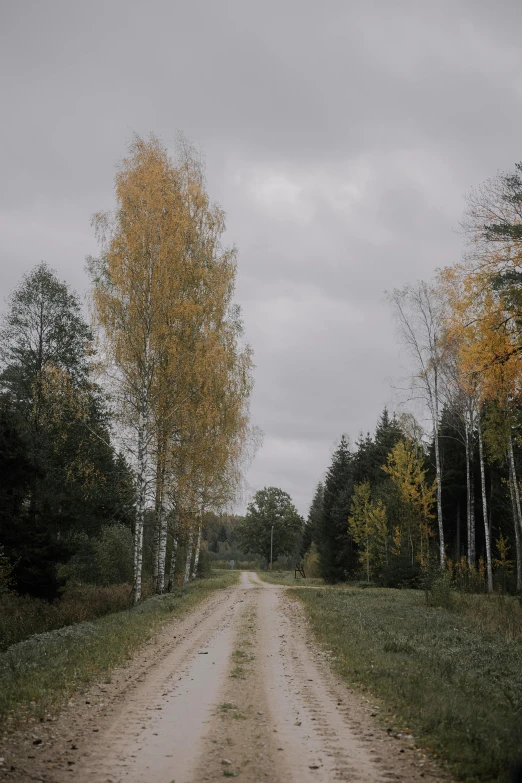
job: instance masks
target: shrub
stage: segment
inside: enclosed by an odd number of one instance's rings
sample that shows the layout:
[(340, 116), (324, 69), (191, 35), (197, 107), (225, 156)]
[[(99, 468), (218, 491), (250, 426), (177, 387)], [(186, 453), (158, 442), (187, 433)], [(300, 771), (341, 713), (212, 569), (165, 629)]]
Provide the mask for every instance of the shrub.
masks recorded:
[(452, 585), (451, 578), (448, 572), (444, 571), (434, 578), (429, 585), (425, 588), (427, 606), (438, 607), (446, 609), (452, 609), (455, 604), (455, 591)]
[(199, 560), (198, 563), (197, 576), (201, 578), (205, 578), (210, 576), (212, 568), (212, 564), (210, 559), (206, 548), (202, 546), (200, 552)]
[(62, 598), (52, 603), (26, 595), (5, 594), (0, 597), (0, 650), (4, 650), (13, 644), (24, 640), (33, 635), (61, 628), (65, 626), (95, 618), (130, 607), (132, 603), (132, 587), (127, 583), (109, 587), (75, 586), (66, 590)]
[(94, 561), (97, 583), (105, 586), (122, 583), (132, 582), (133, 574), (133, 538), (131, 530), (122, 523), (103, 527), (100, 537), (94, 542)]
[(0, 596), (9, 593), (13, 582), (13, 567), (7, 557), (5, 556), (3, 547), (0, 544)]
[(133, 576), (133, 539), (131, 530), (120, 522), (103, 528), (98, 538), (90, 538), (83, 532), (74, 535), (68, 542), (69, 547), (74, 550), (74, 554), (67, 563), (59, 567), (59, 576), (68, 583), (83, 584), (96, 584), (104, 586), (122, 583), (132, 582)]
[(315, 542), (312, 542), (311, 546), (304, 558), (303, 563), (304, 570), (307, 578), (317, 578), (321, 577), (319, 565), (319, 554)]
[(411, 563), (411, 557), (408, 552), (401, 552), (400, 554), (390, 555), (388, 563), (384, 565), (382, 572), (381, 579), (382, 586), (390, 588), (420, 588), (423, 580), (423, 573), (419, 563), (415, 562)]

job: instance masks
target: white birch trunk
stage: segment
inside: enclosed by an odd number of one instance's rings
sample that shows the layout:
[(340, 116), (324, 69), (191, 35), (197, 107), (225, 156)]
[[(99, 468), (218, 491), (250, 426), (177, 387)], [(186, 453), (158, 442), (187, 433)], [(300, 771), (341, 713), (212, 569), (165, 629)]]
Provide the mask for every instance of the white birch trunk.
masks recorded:
[(162, 468), (157, 477), (157, 485), (156, 489), (157, 499), (156, 503), (157, 511), (158, 544), (157, 547), (157, 572), (155, 586), (157, 594), (162, 594), (165, 589), (165, 567), (166, 555), (167, 533), (167, 525), (166, 512), (164, 500), (164, 472)]
[(471, 505), (470, 494), (470, 471), (469, 448), (469, 443), (468, 428), (466, 423), (465, 444), (466, 477), (466, 523), (467, 545), (467, 555), (468, 567), (471, 566), (471, 561), (470, 556), (471, 548), (470, 531), (471, 527), (470, 518), (470, 509)]
[(486, 488), (485, 471), (483, 448), (482, 432), (480, 418), (480, 413), (477, 420), (477, 423), (481, 480), (482, 500), (483, 516), (485, 539), (486, 559), (487, 579), (487, 586), (489, 594), (493, 592), (493, 580), (492, 565), (490, 531), (488, 516)]
[(187, 585), (190, 579), (191, 566), (193, 549), (193, 531), (190, 531), (187, 546), (186, 560), (184, 577), (183, 586)]
[(522, 593), (522, 554), (521, 537), (520, 532), (516, 523), (516, 518), (514, 514), (515, 540), (516, 571), (517, 589), (517, 593)]
[(471, 475), (470, 479), (470, 557), (472, 565), (476, 565), (476, 530), (475, 507), (475, 494), (473, 449), (471, 445), (470, 450), (470, 471)]
[(134, 582), (133, 586), (134, 602), (137, 603), (141, 600), (142, 586), (142, 581), (141, 577), (142, 573), (143, 545), (143, 513), (140, 513), (140, 509), (138, 507), (136, 514), (136, 520), (134, 536)]
[(143, 532), (146, 503), (146, 471), (147, 467), (146, 446), (146, 418), (144, 414), (144, 410), (145, 406), (143, 404), (138, 431), (137, 501), (135, 532), (134, 537), (134, 602), (137, 603), (141, 600), (142, 588), (143, 541)]
[(158, 575), (157, 592), (161, 594), (165, 591), (166, 557), (167, 537), (167, 525), (165, 508), (162, 502), (160, 513), (159, 544)]
[(522, 558), (520, 536), (518, 521), (517, 516), (518, 518), (515, 495), (513, 474), (511, 464), (511, 459), (509, 459), (509, 484), (512, 507), (512, 512), (515, 535), (516, 559), (517, 592), (522, 592)]
[(153, 568), (152, 572), (153, 588), (155, 592), (157, 591), (158, 571), (159, 554), (158, 550), (159, 544), (159, 515), (158, 510), (156, 507), (154, 518), (153, 545), (152, 543), (153, 551)]
[(456, 523), (457, 527), (456, 536), (456, 560), (460, 560), (461, 554), (461, 511), (460, 498), (457, 503), (457, 514)]
[(515, 496), (518, 521), (520, 531), (522, 531), (522, 516), (520, 496), (520, 491), (517, 478), (512, 439), (510, 433), (508, 445), (509, 457), (513, 479), (513, 484)]
[(439, 396), (438, 373), (435, 367), (434, 386), (434, 393), (432, 397), (432, 412), (434, 436), (437, 488), (437, 514), (439, 538), (439, 555), (441, 568), (445, 568), (445, 552), (443, 522), (442, 507), (442, 476), (439, 437)]
[(442, 477), (438, 431), (438, 426), (435, 435), (435, 453), (436, 465), (437, 487), (437, 514), (439, 538), (439, 547), (440, 567), (444, 569), (445, 563), (445, 552), (442, 509)]
[(173, 537), (171, 559), (170, 563), (167, 590), (169, 592), (171, 592), (174, 584), (174, 579), (176, 563), (178, 546), (178, 539), (176, 534), (174, 533)]
[(520, 500), (520, 495), (516, 472), (515, 461), (511, 435), (510, 433), (508, 443), (508, 454), (510, 470), (510, 487), (513, 509), (513, 517), (515, 529), (516, 558), (517, 572), (517, 592), (522, 592), (522, 568), (521, 537), (520, 533), (522, 526), (522, 518)]
[(153, 541), (152, 548), (153, 553), (152, 576), (153, 591), (156, 595), (158, 591), (159, 559), (160, 533), (161, 521), (161, 500), (160, 495), (161, 491), (160, 470), (159, 462), (160, 458), (158, 449), (156, 456), (155, 483), (155, 498), (154, 521)]
[(167, 526), (165, 508), (162, 499), (158, 513), (158, 564), (157, 569), (156, 592), (161, 595), (165, 589), (165, 573), (166, 555), (167, 533)]
[(156, 532), (154, 555), (155, 553), (154, 563), (155, 567), (154, 582), (154, 587), (156, 594), (162, 594), (165, 589), (165, 570), (167, 535), (167, 524), (165, 504), (165, 454), (160, 441), (158, 441), (157, 448), (156, 481), (155, 517), (156, 525)]
[(195, 553), (194, 559), (194, 563), (192, 571), (192, 575), (191, 578), (194, 579), (196, 578), (200, 554), (201, 544), (201, 537), (202, 529), (200, 523), (198, 530), (198, 534)]
[(520, 539), (520, 532), (517, 525), (515, 520), (515, 555), (517, 570), (517, 593), (522, 593), (522, 547)]
[(467, 553), (468, 567), (470, 568), (475, 565), (475, 528), (474, 505), (474, 498), (471, 451), (470, 446), (470, 429), (469, 422), (466, 420), (465, 445), (466, 471), (467, 507)]

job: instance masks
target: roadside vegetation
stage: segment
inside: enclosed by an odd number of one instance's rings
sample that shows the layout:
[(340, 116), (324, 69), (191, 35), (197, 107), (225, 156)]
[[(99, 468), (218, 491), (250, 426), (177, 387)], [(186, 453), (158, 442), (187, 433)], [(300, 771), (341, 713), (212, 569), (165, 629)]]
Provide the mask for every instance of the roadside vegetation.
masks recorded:
[[(480, 595), (459, 592), (452, 588), (448, 578), (439, 579), (426, 590), (402, 590), (350, 585), (328, 586), (318, 580), (295, 581), (293, 572), (259, 573), (266, 582), (296, 587), (291, 594), (304, 604), (313, 631), (333, 666), (350, 685), (370, 691), (379, 719), (391, 733), (411, 733), (419, 746), (427, 749), (437, 758), (447, 763), (458, 779), (478, 781), (510, 781), (513, 764), (522, 754), (520, 723), (522, 716), (522, 606), (517, 597)], [(313, 585), (318, 589), (299, 589)]]
[(237, 582), (238, 571), (221, 571), (190, 583), (187, 587), (179, 587), (164, 596), (154, 596), (131, 608), (90, 621), (70, 625), (61, 629), (37, 635), (12, 646), (0, 655), (0, 721), (4, 729), (16, 727), (20, 722), (33, 719), (44, 720), (58, 711), (64, 702), (82, 692), (93, 681), (110, 676), (111, 670), (125, 662), (173, 617), (179, 617), (197, 605), (213, 591), (227, 588)]
[(392, 732), (412, 733), (417, 742), (448, 763), (459, 779), (479, 781), (508, 781), (513, 764), (522, 753), (520, 726), (522, 711), (522, 609), (517, 599), (500, 597), (457, 597), (450, 610), (426, 605), (425, 595), (420, 591), (381, 589), (334, 589), (297, 590), (296, 595), (305, 606), (316, 636), (328, 652), (332, 663), (351, 684), (366, 687), (383, 703), (381, 719)]

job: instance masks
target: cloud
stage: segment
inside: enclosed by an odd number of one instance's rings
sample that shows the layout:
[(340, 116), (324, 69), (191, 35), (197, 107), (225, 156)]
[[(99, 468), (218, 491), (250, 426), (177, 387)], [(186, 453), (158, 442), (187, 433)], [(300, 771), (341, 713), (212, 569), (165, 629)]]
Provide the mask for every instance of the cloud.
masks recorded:
[(89, 220), (93, 212), (113, 206), (113, 176), (131, 134), (155, 132), (172, 148), (179, 127), (206, 153), (209, 193), (227, 210), (227, 241), (239, 248), (237, 291), (257, 367), (252, 407), (254, 420), (265, 432), (265, 443), (247, 478), (254, 489), (273, 483), (288, 490), (305, 514), (316, 483), (328, 465), (332, 446), (344, 430), (354, 439), (360, 430), (373, 429), (383, 405), (393, 397), (389, 379), (403, 375), (390, 312), (382, 292), (423, 277), (460, 256), (462, 239), (455, 232), (468, 188), (520, 160), (522, 52), (519, 43), (522, 8), (517, 0), (424, 3), (346, 0), (266, 0), (262, 5), (234, 0), (199, 0), (183, 5), (164, 0), (75, 3), (29, 1), (6, 8), (0, 33), (0, 85), (2, 92), (0, 223), (1, 294), (6, 295), (22, 274), (43, 258), (77, 289), (85, 290), (84, 257), (97, 251)]

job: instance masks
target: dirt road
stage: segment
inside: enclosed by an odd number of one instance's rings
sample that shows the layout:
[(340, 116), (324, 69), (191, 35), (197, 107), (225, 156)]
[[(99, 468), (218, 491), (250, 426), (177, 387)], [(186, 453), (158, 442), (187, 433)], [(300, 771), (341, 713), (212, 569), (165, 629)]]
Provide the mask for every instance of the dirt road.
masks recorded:
[(189, 783), (235, 777), (246, 783), (302, 783), (341, 780), (370, 783), (398, 780), (408, 783), (422, 779), (443, 780), (443, 776), (414, 749), (412, 738), (393, 738), (371, 715), (375, 708), (359, 694), (353, 693), (329, 671), (327, 661), (314, 644), (301, 607), (286, 588), (263, 584), (254, 573), (243, 573), (239, 586), (212, 596), (188, 617), (170, 624), (163, 634), (126, 667), (115, 673), (110, 684), (97, 686), (66, 710), (50, 728), (36, 747), (28, 735), (25, 747), (18, 747), (14, 771), (3, 770), (0, 779), (87, 783)]

